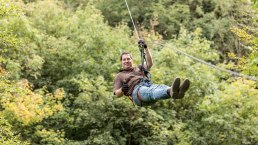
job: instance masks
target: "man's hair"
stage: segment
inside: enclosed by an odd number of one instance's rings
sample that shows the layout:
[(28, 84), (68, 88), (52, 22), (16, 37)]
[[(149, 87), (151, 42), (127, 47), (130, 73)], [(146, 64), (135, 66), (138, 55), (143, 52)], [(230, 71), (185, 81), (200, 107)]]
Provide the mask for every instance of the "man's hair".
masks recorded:
[(123, 54), (124, 55), (125, 55), (129, 54), (131, 59), (132, 59), (132, 57), (131, 53), (127, 52), (122, 52), (120, 56), (120, 61), (122, 61)]

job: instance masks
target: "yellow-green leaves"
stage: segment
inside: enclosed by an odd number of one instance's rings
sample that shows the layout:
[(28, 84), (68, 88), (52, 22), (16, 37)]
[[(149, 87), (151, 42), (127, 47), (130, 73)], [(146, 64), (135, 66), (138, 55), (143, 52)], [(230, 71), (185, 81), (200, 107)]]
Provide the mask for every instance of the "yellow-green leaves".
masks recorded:
[(43, 119), (53, 115), (53, 114), (63, 110), (64, 109), (60, 101), (64, 97), (64, 93), (62, 89), (58, 89), (54, 95), (52, 94), (41, 95), (33, 92), (31, 87), (28, 81), (27, 80), (13, 81), (9, 81), (3, 78), (2, 78), (0, 82), (1, 91), (0, 94), (1, 98), (0, 99), (0, 105), (1, 105), (3, 109), (1, 112), (4, 115), (9, 119), (14, 121), (18, 121), (22, 123), (23, 125), (27, 125), (39, 122), (43, 120)]
[(13, 1), (11, 0), (0, 0), (0, 18), (2, 18), (8, 16), (14, 15), (18, 14), (16, 13), (17, 11), (17, 7), (14, 3), (13, 5)]
[(53, 144), (58, 145), (65, 144), (64, 140), (65, 141), (64, 137), (65, 135), (64, 136), (64, 131), (56, 130), (58, 131), (56, 131), (52, 129), (46, 129), (42, 128), (44, 129), (38, 130), (37, 131), (35, 134), (39, 137), (43, 139), (39, 142), (42, 144)]
[(13, 131), (12, 128), (13, 126), (10, 125), (7, 120), (3, 117), (2, 112), (0, 112), (0, 144), (5, 145), (29, 145), (29, 143), (21, 140), (19, 135), (17, 135), (17, 132)]
[(239, 39), (240, 39), (248, 44), (249, 44), (253, 45), (254, 43), (254, 36), (249, 34), (243, 29), (237, 28), (238, 27), (234, 27), (230, 29), (232, 30), (231, 31), (235, 33)]
[(252, 144), (258, 141), (257, 134), (257, 129), (258, 111), (257, 113), (258, 107), (257, 103), (258, 97), (258, 90), (254, 88), (255, 82), (241, 79), (238, 80), (230, 84), (224, 84), (224, 90), (218, 91), (213, 94), (215, 95), (210, 95), (205, 97), (203, 101), (200, 105), (200, 109), (203, 115), (200, 123), (206, 127), (202, 129), (200, 128), (203, 132), (205, 128), (211, 130), (205, 136), (210, 139), (215, 141), (215, 139), (218, 144), (222, 143), (231, 144)]

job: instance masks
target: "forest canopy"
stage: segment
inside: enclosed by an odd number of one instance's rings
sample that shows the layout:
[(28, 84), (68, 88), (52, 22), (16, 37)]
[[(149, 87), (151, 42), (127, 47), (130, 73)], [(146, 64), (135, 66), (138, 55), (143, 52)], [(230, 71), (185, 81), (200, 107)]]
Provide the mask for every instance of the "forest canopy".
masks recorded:
[(176, 77), (187, 78), (191, 81), (191, 87), (183, 100), (165, 100), (148, 107), (135, 107), (127, 97), (117, 98), (113, 93), (114, 78), (121, 67), (120, 58), (121, 52), (128, 51), (132, 53), (135, 64), (141, 64), (141, 58), (137, 43), (138, 39), (124, 1), (109, 0), (0, 0), (0, 144), (21, 144), (86, 145), (118, 145), (123, 144), (132, 145), (177, 144), (181, 145), (194, 144), (210, 145), (225, 144), (235, 144), (252, 145), (258, 143), (258, 80), (237, 76), (201, 63), (175, 51), (179, 50), (215, 66), (258, 79), (258, 0), (226, 0), (222, 1), (206, 0), (127, 0), (129, 6), (138, 31), (141, 36), (146, 42), (152, 53), (154, 65), (151, 71), (153, 83), (170, 85), (172, 80)]

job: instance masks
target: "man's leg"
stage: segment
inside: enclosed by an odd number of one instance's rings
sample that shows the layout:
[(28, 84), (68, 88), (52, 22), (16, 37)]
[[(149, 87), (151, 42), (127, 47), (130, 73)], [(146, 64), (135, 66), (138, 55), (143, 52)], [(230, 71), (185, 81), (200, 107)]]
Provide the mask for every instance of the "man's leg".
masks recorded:
[(136, 86), (132, 96), (135, 103), (140, 106), (141, 102), (155, 102), (158, 100), (171, 98), (171, 97), (175, 99), (180, 99), (184, 97), (184, 94), (188, 89), (190, 85), (190, 81), (187, 79), (183, 82), (181, 86), (180, 85), (180, 80), (179, 78), (175, 78), (173, 82), (171, 87), (170, 87), (166, 85), (161, 85), (153, 84), (149, 87), (145, 86), (140, 86), (140, 88), (137, 87), (139, 86)]
[(141, 100), (145, 102), (151, 102), (155, 101), (154, 102), (161, 99), (166, 99), (171, 98), (167, 91), (167, 90), (171, 88), (170, 87), (165, 85), (160, 85), (154, 84), (149, 87), (144, 86), (140, 87), (139, 92), (140, 97), (141, 95)]

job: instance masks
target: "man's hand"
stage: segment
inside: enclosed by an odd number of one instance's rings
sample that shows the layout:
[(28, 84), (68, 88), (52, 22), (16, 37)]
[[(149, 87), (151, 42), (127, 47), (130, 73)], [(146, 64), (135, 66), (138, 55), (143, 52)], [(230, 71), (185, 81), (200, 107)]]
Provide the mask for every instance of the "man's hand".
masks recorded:
[(147, 47), (146, 42), (145, 44), (144, 40), (140, 39), (138, 42), (139, 47), (144, 48), (146, 49)]
[(126, 93), (127, 91), (128, 93), (129, 88), (128, 84), (124, 83), (123, 82), (122, 88), (122, 92)]

